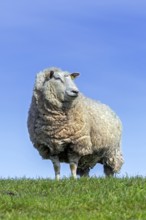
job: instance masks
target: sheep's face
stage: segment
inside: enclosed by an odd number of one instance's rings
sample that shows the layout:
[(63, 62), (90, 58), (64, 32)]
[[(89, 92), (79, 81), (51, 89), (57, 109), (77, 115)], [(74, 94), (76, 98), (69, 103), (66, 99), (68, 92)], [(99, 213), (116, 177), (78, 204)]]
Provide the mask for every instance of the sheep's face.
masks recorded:
[(45, 98), (49, 101), (51, 101), (51, 97), (50, 96), (54, 95), (55, 99), (56, 99), (60, 102), (71, 102), (78, 96), (79, 92), (79, 91), (73, 80), (75, 78), (80, 75), (78, 74), (80, 73), (75, 73), (69, 74), (68, 72), (64, 72), (58, 71), (59, 72), (51, 71), (50, 70), (50, 75), (49, 79), (45, 82), (44, 87), (44, 92)]

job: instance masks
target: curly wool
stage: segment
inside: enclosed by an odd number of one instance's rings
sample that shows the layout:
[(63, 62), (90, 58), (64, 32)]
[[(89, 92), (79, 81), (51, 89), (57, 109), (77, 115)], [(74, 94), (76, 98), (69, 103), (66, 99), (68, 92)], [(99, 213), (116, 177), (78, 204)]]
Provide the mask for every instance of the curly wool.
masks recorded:
[(50, 72), (52, 69), (58, 72), (62, 70), (55, 68), (51, 68), (39, 73), (37, 76), (34, 89), (32, 100), (29, 112), (28, 123), (28, 128), (31, 140), (34, 146), (39, 152), (44, 159), (49, 159), (53, 155), (58, 155), (61, 162), (68, 162), (68, 152), (74, 153), (80, 156), (80, 159), (78, 165), (78, 174), (94, 167), (98, 162), (110, 166), (113, 170), (113, 172), (118, 172), (123, 164), (123, 158), (120, 145), (121, 139), (122, 127), (120, 119), (116, 115), (108, 106), (99, 102), (90, 99), (81, 94), (70, 104), (66, 103), (60, 103), (58, 100), (54, 90), (52, 89), (49, 95), (49, 99), (51, 99), (52, 103), (48, 103), (42, 93), (45, 80), (49, 77)]

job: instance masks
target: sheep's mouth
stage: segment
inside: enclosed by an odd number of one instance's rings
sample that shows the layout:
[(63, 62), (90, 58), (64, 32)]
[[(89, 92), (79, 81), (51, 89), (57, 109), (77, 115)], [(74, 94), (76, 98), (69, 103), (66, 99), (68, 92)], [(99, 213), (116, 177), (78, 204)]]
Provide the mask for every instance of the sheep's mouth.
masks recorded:
[(77, 98), (79, 94), (77, 94), (70, 92), (65, 92), (64, 103), (68, 102), (72, 102), (73, 101)]
[(74, 98), (78, 96), (79, 95), (73, 94), (68, 94), (68, 96)]

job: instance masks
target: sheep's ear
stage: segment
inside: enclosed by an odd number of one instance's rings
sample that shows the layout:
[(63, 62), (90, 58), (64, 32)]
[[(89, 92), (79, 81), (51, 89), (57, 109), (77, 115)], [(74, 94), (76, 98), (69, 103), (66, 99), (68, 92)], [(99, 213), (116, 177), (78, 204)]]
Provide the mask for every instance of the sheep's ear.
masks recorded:
[(54, 71), (52, 69), (50, 72), (50, 79), (53, 77), (54, 73)]
[(70, 73), (71, 79), (75, 80), (74, 79), (81, 74), (78, 73), (72, 73), (71, 75)]

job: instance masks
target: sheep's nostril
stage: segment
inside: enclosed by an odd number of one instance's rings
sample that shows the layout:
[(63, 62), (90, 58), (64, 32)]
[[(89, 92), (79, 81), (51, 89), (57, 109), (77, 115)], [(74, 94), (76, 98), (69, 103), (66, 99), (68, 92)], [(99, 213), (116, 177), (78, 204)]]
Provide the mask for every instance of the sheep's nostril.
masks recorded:
[(66, 94), (71, 97), (77, 97), (79, 93), (79, 90), (75, 89), (69, 89), (71, 90), (66, 90)]
[(79, 91), (77, 90), (72, 90), (72, 94), (73, 93), (76, 95), (78, 95)]

